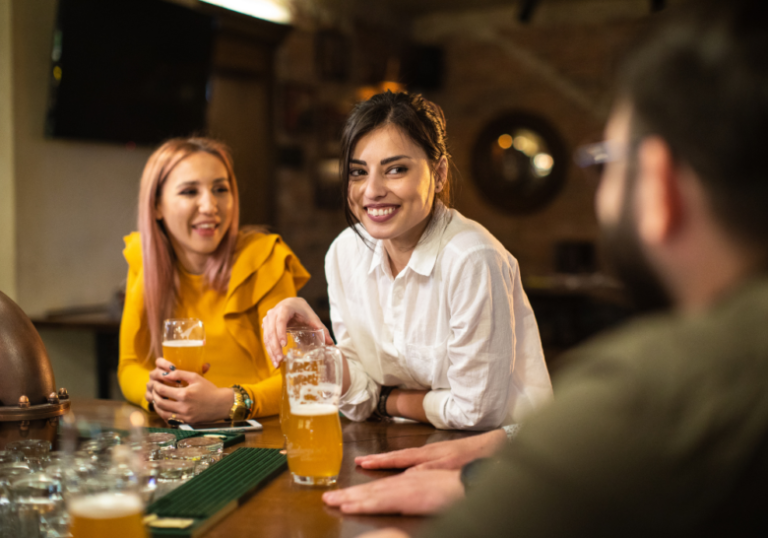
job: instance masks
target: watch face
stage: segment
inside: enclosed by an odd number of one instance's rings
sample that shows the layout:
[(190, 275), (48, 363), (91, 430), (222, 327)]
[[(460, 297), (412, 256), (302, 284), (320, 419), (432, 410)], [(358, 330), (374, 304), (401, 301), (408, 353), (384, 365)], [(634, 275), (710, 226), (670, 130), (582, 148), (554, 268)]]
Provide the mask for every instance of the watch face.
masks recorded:
[(241, 399), (237, 399), (230, 412), (229, 420), (243, 420), (246, 416), (247, 412), (247, 408)]

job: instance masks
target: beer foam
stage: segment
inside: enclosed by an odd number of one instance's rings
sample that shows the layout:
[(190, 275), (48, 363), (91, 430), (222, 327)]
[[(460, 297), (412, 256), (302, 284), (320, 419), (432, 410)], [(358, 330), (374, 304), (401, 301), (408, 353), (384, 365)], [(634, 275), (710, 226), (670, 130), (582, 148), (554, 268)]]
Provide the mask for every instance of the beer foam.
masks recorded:
[(341, 388), (339, 385), (331, 383), (320, 383), (317, 385), (302, 385), (300, 388), (300, 400), (304, 401), (326, 403), (333, 402), (337, 402), (341, 395)]
[(161, 345), (168, 347), (199, 347), (204, 345), (204, 340), (174, 340), (172, 341), (164, 341)]
[(68, 504), (68, 508), (71, 515), (91, 519), (107, 519), (124, 517), (143, 512), (143, 505), (139, 495), (120, 493), (114, 493), (102, 493), (80, 497), (71, 498)]
[(311, 404), (297, 405), (291, 405), (291, 414), (298, 416), (317, 416), (337, 414), (338, 410), (337, 406), (330, 404), (323, 404), (309, 403)]

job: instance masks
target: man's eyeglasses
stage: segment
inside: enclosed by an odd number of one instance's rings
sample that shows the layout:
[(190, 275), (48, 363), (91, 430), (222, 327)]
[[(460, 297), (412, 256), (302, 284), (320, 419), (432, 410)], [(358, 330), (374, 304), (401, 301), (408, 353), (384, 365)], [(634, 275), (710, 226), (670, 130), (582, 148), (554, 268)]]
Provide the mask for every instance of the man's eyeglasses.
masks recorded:
[(626, 147), (622, 144), (616, 141), (608, 141), (590, 144), (579, 147), (574, 154), (574, 158), (577, 165), (582, 168), (586, 168), (592, 166), (599, 166), (602, 170), (602, 166), (608, 163), (616, 161), (624, 157), (626, 153)]

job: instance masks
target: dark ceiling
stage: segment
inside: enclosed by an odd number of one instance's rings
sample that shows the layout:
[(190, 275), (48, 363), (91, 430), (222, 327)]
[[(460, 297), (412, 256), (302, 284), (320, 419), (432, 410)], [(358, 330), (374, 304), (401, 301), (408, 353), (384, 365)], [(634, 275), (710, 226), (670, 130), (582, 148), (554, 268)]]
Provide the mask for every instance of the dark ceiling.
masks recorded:
[(414, 17), (438, 11), (458, 11), (510, 6), (521, 3), (517, 0), (386, 0), (393, 13), (402, 13), (408, 16)]

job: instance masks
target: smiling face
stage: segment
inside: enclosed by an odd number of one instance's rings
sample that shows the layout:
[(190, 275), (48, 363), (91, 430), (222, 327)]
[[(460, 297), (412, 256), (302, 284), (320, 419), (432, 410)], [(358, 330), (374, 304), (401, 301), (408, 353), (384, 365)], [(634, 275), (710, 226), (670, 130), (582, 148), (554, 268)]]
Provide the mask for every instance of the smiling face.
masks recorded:
[(348, 204), (353, 213), (373, 238), (383, 240), (401, 250), (412, 250), (426, 227), (434, 203), (435, 193), (442, 189), (447, 171), (447, 164), (444, 157), (436, 166), (429, 161), (425, 152), (396, 126), (388, 125), (370, 132), (359, 139), (352, 152), (349, 167)]
[(194, 274), (201, 274), (208, 258), (218, 247), (232, 222), (233, 209), (234, 203), (226, 168), (220, 159), (206, 152), (197, 152), (183, 159), (169, 174), (160, 192), (156, 206), (155, 218), (162, 221), (177, 257), (185, 269)]

